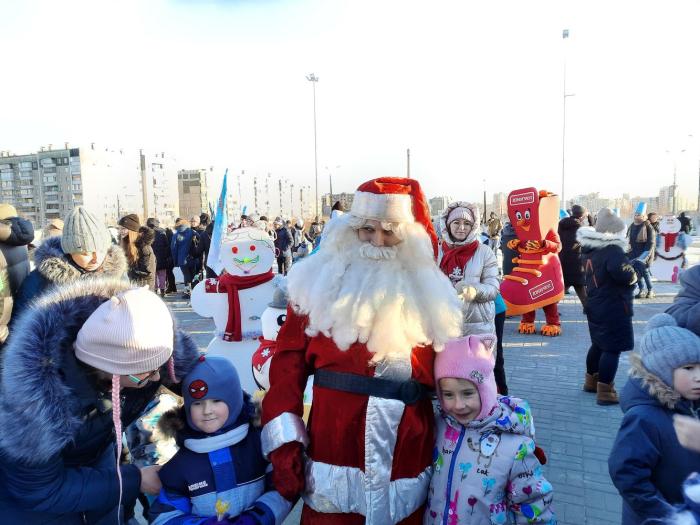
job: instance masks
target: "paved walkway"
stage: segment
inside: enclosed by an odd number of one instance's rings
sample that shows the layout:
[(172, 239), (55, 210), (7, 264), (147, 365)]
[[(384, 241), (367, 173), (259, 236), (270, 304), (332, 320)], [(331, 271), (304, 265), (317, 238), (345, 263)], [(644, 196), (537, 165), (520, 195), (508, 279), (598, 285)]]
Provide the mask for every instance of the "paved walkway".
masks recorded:
[[(581, 388), (585, 366), (585, 356), (590, 342), (586, 320), (576, 295), (567, 295), (560, 305), (563, 335), (554, 339), (536, 335), (521, 335), (517, 333), (518, 318), (506, 320), (504, 334), (505, 360), (510, 394), (527, 399), (533, 407), (538, 443), (547, 453), (549, 461), (545, 468), (546, 475), (554, 487), (554, 505), (561, 525), (619, 525), (621, 512), (621, 500), (608, 475), (607, 460), (622, 415), (619, 407), (600, 407), (595, 402), (595, 395), (584, 393)], [(179, 297), (167, 298), (168, 304), (175, 314), (180, 327), (190, 333), (201, 347), (205, 348), (213, 335), (213, 322), (209, 319), (202, 319), (192, 312), (185, 300)], [(655, 283), (656, 299), (636, 301), (634, 322), (635, 340), (639, 340), (647, 320), (653, 315), (664, 310), (677, 292), (679, 286), (666, 283)], [(623, 353), (616, 381), (619, 388), (626, 382), (628, 364), (627, 355)], [(299, 519), (299, 507), (286, 520), (284, 525), (295, 525)]]

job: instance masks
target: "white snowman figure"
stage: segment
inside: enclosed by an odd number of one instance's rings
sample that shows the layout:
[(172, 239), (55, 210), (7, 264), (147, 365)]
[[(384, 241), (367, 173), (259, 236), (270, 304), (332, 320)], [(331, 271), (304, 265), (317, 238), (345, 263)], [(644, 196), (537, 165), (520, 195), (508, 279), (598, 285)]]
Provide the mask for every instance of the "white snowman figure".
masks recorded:
[(273, 281), (272, 265), (275, 258), (274, 243), (267, 233), (256, 228), (249, 227), (235, 230), (222, 241), (219, 257), (224, 269), (219, 277), (201, 282), (192, 290), (191, 304), (194, 311), (202, 317), (213, 317), (216, 328), (216, 334), (207, 347), (207, 352), (216, 355), (224, 356), (232, 362), (238, 371), (243, 389), (252, 393), (257, 387), (251, 371), (251, 358), (259, 343), (258, 338), (262, 335), (261, 318), (273, 295), (275, 285)]
[[(259, 345), (252, 357), (252, 371), (256, 384), (262, 392), (267, 391), (270, 385), (269, 376), (270, 365), (275, 354), (277, 336), (286, 319), (288, 302), (287, 280), (283, 278), (277, 281), (272, 301), (262, 315), (261, 321), (263, 334), (259, 341)], [(309, 414), (313, 395), (313, 375), (307, 381), (307, 385), (304, 394), (304, 418)], [(262, 394), (255, 397), (261, 398)]]
[(286, 289), (286, 280), (280, 280), (273, 294), (273, 300), (264, 311), (261, 317), (262, 335), (259, 339), (259, 346), (255, 351), (252, 358), (252, 371), (255, 382), (260, 390), (268, 391), (269, 387), (269, 372), (270, 364), (276, 350), (276, 340), (279, 332), (286, 319), (287, 312), (288, 296)]
[(655, 258), (651, 266), (651, 272), (656, 279), (660, 281), (664, 281), (677, 282), (680, 272), (685, 266), (685, 251), (690, 244), (691, 240), (687, 234), (681, 231), (681, 223), (674, 215), (664, 215), (659, 222), (659, 233), (656, 240)]

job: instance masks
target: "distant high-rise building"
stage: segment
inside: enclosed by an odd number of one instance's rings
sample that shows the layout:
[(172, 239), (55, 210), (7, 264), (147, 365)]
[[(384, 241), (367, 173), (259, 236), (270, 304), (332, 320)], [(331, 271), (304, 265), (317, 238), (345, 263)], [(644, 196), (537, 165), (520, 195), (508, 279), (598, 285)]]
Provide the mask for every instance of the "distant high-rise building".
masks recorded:
[(181, 217), (188, 218), (194, 215), (199, 215), (203, 212), (209, 213), (209, 204), (207, 192), (207, 170), (203, 169), (197, 169), (193, 170), (182, 170), (178, 171), (179, 213)]
[(486, 210), (490, 213), (492, 211), (496, 213), (500, 217), (507, 216), (507, 194), (502, 192), (497, 193), (493, 193), (492, 207)]
[(13, 204), (21, 216), (31, 221), (36, 229), (41, 229), (48, 220), (63, 217), (75, 206), (84, 203), (81, 169), (78, 149), (69, 149), (53, 150), (49, 148), (42, 148), (40, 152), (23, 155), (11, 155), (5, 154), (0, 157), (0, 187), (2, 202)]
[(448, 206), (451, 202), (451, 198), (446, 196), (440, 196), (438, 197), (434, 197), (429, 199), (429, 206), (432, 218), (439, 217)]
[(347, 212), (351, 209), (354, 198), (354, 193), (345, 193), (333, 194), (327, 193), (321, 196), (322, 214), (323, 217), (330, 217), (333, 205), (337, 202), (339, 202)]
[(129, 213), (137, 213), (145, 223), (146, 217), (156, 217), (165, 225), (172, 225), (176, 214), (177, 192), (176, 175), (164, 153), (159, 153), (160, 161), (154, 162), (155, 157), (138, 151), (111, 148), (90, 143), (86, 146), (71, 148), (66, 144), (64, 148), (55, 150), (50, 146), (35, 153), (20, 155), (4, 153), (0, 156), (0, 189), (2, 201), (14, 204), (20, 215), (30, 220), (38, 230), (50, 219), (65, 217), (76, 205), (83, 205), (108, 225), (115, 225), (120, 217)]

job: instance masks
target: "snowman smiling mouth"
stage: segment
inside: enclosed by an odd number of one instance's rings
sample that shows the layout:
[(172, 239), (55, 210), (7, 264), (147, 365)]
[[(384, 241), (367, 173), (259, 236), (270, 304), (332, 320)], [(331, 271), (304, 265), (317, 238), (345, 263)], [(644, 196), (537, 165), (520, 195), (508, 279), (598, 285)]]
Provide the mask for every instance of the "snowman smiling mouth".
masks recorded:
[[(256, 257), (233, 258), (234, 263), (240, 268), (244, 265), (257, 265), (260, 259), (259, 255), (254, 256)], [(243, 269), (244, 273), (249, 273), (250, 270), (244, 270)]]

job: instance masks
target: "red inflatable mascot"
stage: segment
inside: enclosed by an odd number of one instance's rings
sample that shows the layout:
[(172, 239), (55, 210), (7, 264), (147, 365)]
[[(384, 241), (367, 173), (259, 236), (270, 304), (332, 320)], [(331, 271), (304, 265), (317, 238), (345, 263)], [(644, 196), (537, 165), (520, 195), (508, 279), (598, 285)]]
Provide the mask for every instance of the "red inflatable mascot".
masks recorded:
[(561, 249), (561, 242), (556, 232), (559, 218), (559, 200), (558, 196), (544, 190), (540, 191), (532, 187), (512, 191), (508, 197), (508, 216), (518, 238), (508, 242), (508, 247), (518, 252), (518, 256), (512, 260), (516, 265), (511, 274), (505, 276), (500, 288), (502, 296), (506, 304), (508, 315), (522, 315), (519, 333), (536, 333), (535, 321), (536, 309), (543, 308), (547, 322), (541, 328), (542, 335), (556, 336), (561, 333), (557, 304), (564, 295), (564, 285), (558, 253)]

